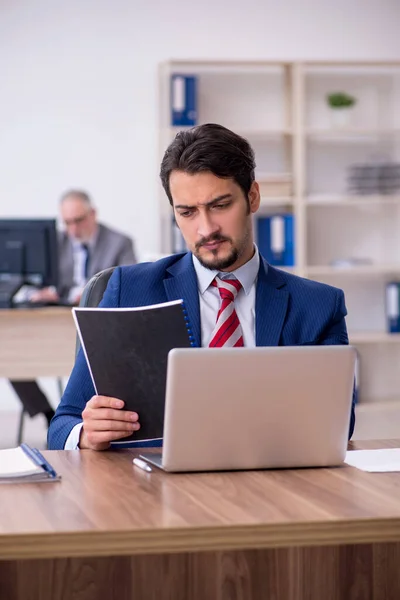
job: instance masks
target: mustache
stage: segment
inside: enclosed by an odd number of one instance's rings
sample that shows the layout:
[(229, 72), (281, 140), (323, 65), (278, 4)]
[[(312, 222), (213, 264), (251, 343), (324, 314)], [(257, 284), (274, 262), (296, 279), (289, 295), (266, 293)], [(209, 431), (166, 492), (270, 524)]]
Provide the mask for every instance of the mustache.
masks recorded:
[(219, 234), (213, 234), (213, 235), (206, 237), (208, 238), (203, 238), (198, 242), (196, 244), (196, 248), (197, 250), (203, 246), (209, 243), (215, 242), (232, 241), (228, 238)]

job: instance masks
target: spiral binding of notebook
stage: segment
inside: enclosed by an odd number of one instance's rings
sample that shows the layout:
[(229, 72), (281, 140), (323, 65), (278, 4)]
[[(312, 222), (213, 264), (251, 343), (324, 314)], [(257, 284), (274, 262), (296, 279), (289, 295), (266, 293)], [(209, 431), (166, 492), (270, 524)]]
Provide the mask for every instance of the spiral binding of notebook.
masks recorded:
[(197, 346), (196, 345), (195, 340), (188, 315), (188, 313), (184, 303), (182, 299), (182, 308), (184, 316), (184, 318), (186, 326), (189, 336), (190, 345), (193, 347)]

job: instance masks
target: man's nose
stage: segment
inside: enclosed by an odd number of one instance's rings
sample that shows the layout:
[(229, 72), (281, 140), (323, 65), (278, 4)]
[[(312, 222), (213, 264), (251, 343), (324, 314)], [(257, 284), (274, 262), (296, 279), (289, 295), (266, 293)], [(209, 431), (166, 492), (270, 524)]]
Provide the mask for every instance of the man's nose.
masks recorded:
[(211, 217), (209, 213), (201, 214), (199, 216), (198, 230), (198, 234), (202, 237), (206, 238), (215, 233), (219, 231), (220, 227)]
[(73, 236), (75, 236), (78, 231), (79, 228), (77, 224), (73, 223), (70, 223), (67, 228), (68, 233)]

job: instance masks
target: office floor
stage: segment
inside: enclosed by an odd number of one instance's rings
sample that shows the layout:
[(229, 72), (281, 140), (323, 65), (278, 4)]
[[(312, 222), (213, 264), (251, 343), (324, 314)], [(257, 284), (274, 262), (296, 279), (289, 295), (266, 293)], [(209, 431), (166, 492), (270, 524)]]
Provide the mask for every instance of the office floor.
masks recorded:
[[(23, 436), (23, 441), (32, 446), (42, 449), (46, 449), (47, 421), (41, 414), (33, 418), (25, 417), (24, 421)], [(0, 448), (10, 448), (17, 446), (18, 425), (20, 416), (18, 411), (15, 410), (11, 411), (0, 411)]]

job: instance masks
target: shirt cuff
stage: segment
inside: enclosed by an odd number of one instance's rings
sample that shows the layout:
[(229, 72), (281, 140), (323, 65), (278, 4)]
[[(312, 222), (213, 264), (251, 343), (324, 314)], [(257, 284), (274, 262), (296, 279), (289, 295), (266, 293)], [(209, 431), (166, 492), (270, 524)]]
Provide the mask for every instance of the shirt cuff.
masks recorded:
[(83, 426), (83, 423), (77, 423), (71, 431), (65, 443), (64, 448), (66, 450), (78, 450), (79, 448), (79, 443), (81, 430)]

